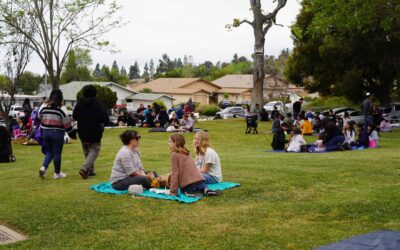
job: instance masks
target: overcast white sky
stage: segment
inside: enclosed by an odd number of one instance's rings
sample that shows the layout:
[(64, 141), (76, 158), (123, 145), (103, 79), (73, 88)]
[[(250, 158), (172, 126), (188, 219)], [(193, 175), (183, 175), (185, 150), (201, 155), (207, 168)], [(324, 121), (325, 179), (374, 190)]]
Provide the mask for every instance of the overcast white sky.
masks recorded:
[[(124, 27), (113, 30), (105, 36), (120, 52), (115, 54), (107, 52), (92, 51), (93, 69), (96, 63), (111, 65), (115, 59), (120, 67), (124, 65), (127, 69), (137, 60), (141, 68), (152, 58), (156, 64), (163, 53), (167, 53), (171, 59), (191, 55), (195, 64), (210, 60), (214, 62), (221, 61), (230, 61), (234, 53), (249, 58), (254, 49), (254, 41), (252, 29), (249, 25), (245, 24), (228, 32), (224, 25), (232, 22), (233, 18), (247, 19), (252, 20), (249, 0), (122, 0), (118, 0), (123, 7), (119, 14), (128, 24)], [(298, 0), (288, 0), (286, 6), (279, 13), (276, 21), (286, 27), (273, 26), (266, 37), (265, 52), (270, 55), (278, 55), (282, 49), (293, 47), (289, 27), (295, 20), (300, 8)], [(39, 73), (44, 73), (44, 67), (37, 58), (33, 58), (27, 69)], [(266, 11), (271, 10), (272, 0), (263, 0), (263, 7)]]

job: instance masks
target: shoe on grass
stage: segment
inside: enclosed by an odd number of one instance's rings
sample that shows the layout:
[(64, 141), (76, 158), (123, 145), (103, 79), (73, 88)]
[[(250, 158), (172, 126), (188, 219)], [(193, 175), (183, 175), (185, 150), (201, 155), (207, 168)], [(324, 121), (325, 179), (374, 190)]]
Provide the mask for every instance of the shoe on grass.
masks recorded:
[(88, 176), (96, 176), (96, 173), (94, 172), (90, 172), (89, 171)]
[(39, 171), (39, 177), (41, 178), (45, 178), (46, 170), (44, 167), (41, 167)]
[(215, 196), (222, 195), (223, 193), (223, 191), (219, 190), (212, 190), (206, 189), (204, 192), (205, 195), (208, 196)]
[(64, 178), (68, 175), (62, 172), (61, 172), (58, 174), (55, 173), (53, 177), (55, 179), (59, 179)]
[(87, 179), (88, 178), (88, 174), (87, 171), (83, 170), (85, 169), (80, 169), (79, 173), (83, 179)]

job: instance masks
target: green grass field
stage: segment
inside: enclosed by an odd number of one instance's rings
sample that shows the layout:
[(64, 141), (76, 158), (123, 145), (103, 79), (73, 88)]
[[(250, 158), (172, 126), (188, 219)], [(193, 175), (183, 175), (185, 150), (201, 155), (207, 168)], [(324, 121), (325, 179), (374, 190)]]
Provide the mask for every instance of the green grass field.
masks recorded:
[[(194, 204), (182, 204), (171, 201), (101, 194), (89, 190), (90, 185), (108, 180), (115, 155), (121, 146), (118, 135), (124, 129), (106, 129), (101, 154), (96, 162), (96, 177), (84, 181), (78, 174), (83, 158), (80, 142), (76, 141), (64, 147), (62, 169), (69, 176), (64, 180), (52, 180), (53, 165), (49, 166), (48, 176), (44, 181), (37, 176), (43, 159), (39, 146), (13, 145), (18, 162), (0, 165), (0, 224), (6, 225), (28, 236), (30, 240), (0, 247), (18, 249), (198, 249), (309, 249), (357, 235), (381, 229), (400, 230), (400, 131), (382, 134), (381, 147), (376, 149), (317, 154), (271, 153), (262, 151), (269, 149), (273, 136), (265, 132), (270, 130), (271, 123), (259, 123), (259, 135), (244, 135), (245, 123), (242, 119), (199, 122), (198, 126), (209, 131), (212, 145), (219, 154), (222, 162), (224, 180), (241, 183), (241, 187), (228, 190), (220, 197), (207, 197)], [(140, 147), (145, 168), (162, 174), (169, 172), (168, 133), (148, 133), (146, 129), (138, 128), (142, 136)], [(193, 134), (185, 134), (188, 146), (192, 149)]]

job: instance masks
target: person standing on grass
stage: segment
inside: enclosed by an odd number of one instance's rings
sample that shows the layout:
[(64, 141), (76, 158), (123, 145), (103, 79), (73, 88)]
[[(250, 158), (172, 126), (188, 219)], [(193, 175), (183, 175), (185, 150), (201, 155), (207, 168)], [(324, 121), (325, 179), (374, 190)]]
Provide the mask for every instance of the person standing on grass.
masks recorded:
[[(368, 131), (368, 126), (372, 125), (373, 123), (373, 117), (372, 115), (374, 107), (372, 101), (372, 95), (368, 92), (367, 91), (365, 100), (362, 103), (360, 107), (362, 112), (363, 112), (364, 118), (364, 130), (367, 131)], [(368, 133), (365, 133), (366, 135), (365, 141), (369, 141)], [(366, 144), (365, 147), (368, 147), (368, 144)]]
[(200, 131), (195, 134), (194, 141), (193, 140), (196, 154), (195, 161), (196, 166), (199, 170), (205, 180), (205, 184), (211, 184), (218, 183), (222, 181), (222, 175), (220, 158), (219, 157), (215, 150), (210, 147), (208, 132)]
[(123, 146), (119, 151), (116, 156), (112, 170), (110, 180), (112, 187), (117, 190), (127, 190), (131, 184), (142, 185), (144, 189), (150, 189), (150, 183), (148, 178), (145, 173), (142, 163), (139, 149), (138, 148), (139, 144), (140, 136), (136, 130), (132, 130), (125, 131), (119, 136), (123, 144)]
[(92, 85), (87, 85), (82, 88), (83, 97), (78, 102), (73, 111), (73, 119), (77, 121), (78, 131), (79, 138), (80, 138), (83, 151), (85, 158), (85, 162), (79, 172), (83, 179), (87, 179), (90, 176), (95, 176), (94, 167), (94, 163), (98, 156), (101, 148), (101, 141), (104, 129), (104, 125), (106, 124), (107, 118), (105, 109), (102, 103), (96, 99), (97, 92), (95, 87)]
[(39, 171), (39, 177), (44, 178), (48, 167), (52, 160), (54, 164), (55, 172), (53, 178), (58, 179), (63, 178), (67, 176), (65, 173), (61, 172), (61, 159), (64, 142), (64, 138), (65, 132), (70, 132), (73, 128), (71, 124), (71, 118), (61, 109), (63, 101), (63, 95), (61, 90), (54, 89), (51, 93), (47, 105), (43, 107), (40, 111), (39, 115), (41, 124), (40, 127), (43, 131), (43, 141), (46, 148), (46, 152), (43, 164)]
[(298, 101), (294, 102), (292, 107), (293, 113), (293, 117), (296, 118), (297, 118), (297, 117), (300, 113), (302, 104), (303, 102), (303, 98), (300, 98)]

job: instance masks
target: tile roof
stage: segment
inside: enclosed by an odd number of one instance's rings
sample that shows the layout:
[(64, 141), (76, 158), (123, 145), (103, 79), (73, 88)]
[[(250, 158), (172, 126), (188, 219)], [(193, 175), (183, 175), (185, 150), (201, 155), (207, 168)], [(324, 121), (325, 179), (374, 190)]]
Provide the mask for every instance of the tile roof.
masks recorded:
[(150, 93), (139, 93), (131, 96), (128, 96), (127, 99), (142, 100), (147, 100), (152, 101), (164, 96), (171, 99), (175, 99), (173, 97), (166, 95), (162, 94)]
[[(136, 94), (138, 92), (130, 90), (122, 86), (112, 82), (91, 82), (77, 81), (73, 81), (63, 85), (60, 85), (60, 89), (63, 93), (64, 100), (76, 100), (76, 95), (84, 86), (92, 84), (93, 85), (97, 85), (111, 87), (119, 88), (132, 93), (132, 94)], [(37, 96), (45, 96), (46, 92), (42, 92), (42, 93), (37, 94)], [(49, 95), (51, 91), (49, 91), (48, 90), (47, 95)]]
[(215, 86), (215, 87), (219, 87), (214, 84), (201, 79), (202, 78), (159, 78), (150, 82), (133, 86), (131, 84), (131, 89), (135, 91), (140, 91), (145, 88), (149, 88), (154, 93), (178, 94), (193, 94), (201, 91), (210, 92), (203, 89), (195, 88), (185, 88), (185, 86), (197, 81), (202, 81)]
[(222, 88), (252, 88), (253, 86), (253, 75), (247, 75), (241, 74), (243, 75), (226, 75), (220, 78), (213, 81), (212, 83), (216, 84)]

